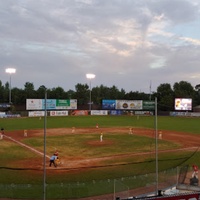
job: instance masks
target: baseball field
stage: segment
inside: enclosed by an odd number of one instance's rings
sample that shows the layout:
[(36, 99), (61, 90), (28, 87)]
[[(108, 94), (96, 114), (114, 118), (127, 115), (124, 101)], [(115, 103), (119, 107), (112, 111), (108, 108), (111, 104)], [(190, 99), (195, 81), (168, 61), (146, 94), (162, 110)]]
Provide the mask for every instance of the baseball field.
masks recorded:
[[(156, 121), (154, 116), (68, 116), (66, 117), (47, 117), (47, 119), (37, 117), (31, 118), (20, 118), (0, 119), (0, 125), (4, 130), (4, 135), (0, 142), (1, 163), (0, 166), (0, 198), (21, 199), (43, 199), (44, 191), (44, 179), (46, 183), (45, 190), (47, 199), (96, 199), (100, 199), (113, 199), (113, 195), (120, 193), (125, 193), (122, 195), (135, 195), (138, 188), (150, 188), (155, 187), (155, 137), (157, 139), (159, 175), (160, 187), (162, 187), (165, 182), (167, 186), (176, 183), (177, 177), (176, 178), (177, 169), (187, 165), (191, 167), (193, 163), (200, 165), (199, 152), (200, 137), (199, 118), (169, 117), (158, 117)], [(57, 167), (49, 166), (49, 159), (53, 153), (58, 150), (60, 163)], [(191, 174), (188, 174), (186, 180), (189, 180)], [(44, 157), (44, 149), (46, 153)], [(155, 124), (157, 128), (155, 131)]]

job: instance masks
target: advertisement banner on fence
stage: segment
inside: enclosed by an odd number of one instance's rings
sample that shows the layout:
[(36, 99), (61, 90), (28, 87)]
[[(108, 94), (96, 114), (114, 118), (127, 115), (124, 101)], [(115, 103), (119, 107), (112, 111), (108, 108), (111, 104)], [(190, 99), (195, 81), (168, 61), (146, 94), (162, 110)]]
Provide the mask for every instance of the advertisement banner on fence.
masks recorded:
[(42, 99), (26, 99), (26, 110), (42, 110)]
[(72, 112), (71, 115), (77, 115), (75, 116), (80, 115), (88, 115), (88, 111), (86, 110), (76, 110)]
[(66, 99), (62, 100), (60, 99), (56, 99), (56, 109), (77, 109), (77, 100), (75, 99)]
[[(56, 109), (56, 99), (47, 99), (46, 102), (46, 108), (48, 110), (52, 110)], [(45, 99), (42, 99), (42, 110), (44, 110), (45, 108)]]
[(5, 112), (0, 112), (0, 118), (5, 118), (6, 114)]
[(31, 117), (41, 117), (45, 115), (45, 112), (43, 111), (30, 111), (29, 113), (28, 111), (28, 116)]
[(68, 111), (50, 111), (50, 116), (68, 116)]
[(108, 111), (106, 110), (91, 110), (91, 115), (108, 115)]
[(142, 110), (142, 100), (116, 100), (116, 109), (121, 109), (126, 110), (130, 109), (135, 110)]
[(200, 117), (200, 113), (194, 112), (190, 113), (187, 113), (192, 117)]
[(135, 113), (133, 114), (138, 115), (145, 115), (146, 116), (153, 115), (155, 114), (151, 111), (135, 111)]
[[(75, 99), (47, 99), (46, 102), (46, 109), (49, 110), (54, 110), (71, 109), (77, 109), (77, 100)], [(45, 99), (26, 99), (26, 110), (45, 110)]]
[(102, 100), (102, 109), (106, 109), (110, 110), (115, 109), (116, 105), (116, 100)]
[(10, 104), (6, 103), (0, 103), (0, 108), (9, 108), (10, 106)]
[(200, 113), (194, 112), (170, 112), (170, 116), (176, 116), (189, 117), (200, 117)]
[(155, 102), (153, 101), (143, 101), (143, 110), (155, 110)]
[(77, 109), (77, 99), (70, 99), (70, 106), (66, 109), (72, 109), (73, 110)]
[(122, 115), (123, 113), (123, 111), (121, 110), (111, 110), (110, 113), (110, 115)]

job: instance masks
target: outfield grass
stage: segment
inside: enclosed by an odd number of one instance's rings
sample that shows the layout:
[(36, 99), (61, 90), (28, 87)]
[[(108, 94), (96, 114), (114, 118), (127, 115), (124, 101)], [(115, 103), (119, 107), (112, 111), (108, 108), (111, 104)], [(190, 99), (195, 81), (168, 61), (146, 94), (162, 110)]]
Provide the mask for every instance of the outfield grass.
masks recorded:
[[(154, 173), (155, 169), (155, 154), (149, 156), (118, 158), (112, 160), (99, 162), (102, 167), (85, 168), (71, 172), (59, 170), (56, 176), (50, 172), (47, 173), (47, 182), (48, 198), (76, 198), (113, 192), (114, 181), (117, 180), (130, 188), (134, 188), (139, 186), (143, 186), (147, 183), (143, 175), (147, 174)], [(17, 166), (15, 161), (19, 160), (28, 162), (38, 156), (33, 153), (28, 151), (14, 143), (2, 140), (0, 151), (1, 156), (0, 173), (0, 197), (21, 198), (25, 198), (29, 197), (39, 199), (42, 195), (43, 170), (30, 169), (22, 170), (19, 162)], [(52, 146), (58, 145), (62, 150), (62, 155), (66, 155), (69, 160), (76, 156), (83, 158), (90, 158), (115, 155), (137, 152), (148, 152), (154, 149), (154, 140), (146, 137), (138, 136), (131, 137), (131, 135), (114, 133), (110, 134), (104, 133), (104, 138), (113, 141), (113, 145), (99, 148), (92, 146), (88, 147), (85, 143), (96, 139), (96, 134), (80, 134), (61, 136), (47, 136), (47, 152), (50, 156), (52, 152)], [(100, 127), (129, 127), (154, 128), (155, 121), (155, 117), (135, 116), (69, 116), (65, 117), (47, 117), (47, 128), (69, 128), (73, 127), (82, 128), (95, 127), (97, 122)], [(200, 134), (199, 122), (199, 118), (158, 117), (158, 130), (167, 130), (182, 131), (194, 134)], [(159, 171), (165, 171), (180, 166), (193, 163), (199, 160), (199, 152), (176, 152), (174, 153), (167, 153), (159, 154)], [(37, 118), (32, 118), (0, 119), (0, 127), (4, 127), (5, 131), (31, 129), (44, 129), (44, 119)], [(35, 138), (25, 138), (23, 142), (43, 152), (43, 136)], [(163, 141), (159, 141), (159, 150), (177, 148), (179, 144)], [(148, 176), (149, 184), (155, 178)], [(33, 192), (36, 190), (38, 191), (38, 195)], [(41, 163), (43, 158), (41, 156)]]
[[(99, 141), (99, 136), (97, 133), (89, 134), (72, 134), (53, 136), (48, 136), (46, 144), (47, 152), (50, 156), (55, 150), (55, 148), (60, 150), (63, 155), (67, 155), (68, 158), (79, 157), (86, 158), (84, 159), (90, 158), (103, 157), (108, 156), (112, 156), (122, 154), (142, 152), (148, 152), (153, 151), (155, 147), (154, 144), (155, 142), (153, 138), (139, 136), (135, 135), (131, 135), (119, 133), (108, 133), (104, 132), (104, 140), (111, 143), (110, 145), (100, 146), (90, 145), (90, 142)], [(30, 146), (34, 147), (43, 152), (43, 137), (42, 137), (24, 139), (23, 142)], [(179, 145), (177, 144), (161, 140), (159, 143), (159, 149), (162, 150), (170, 149), (179, 147)]]
[[(98, 122), (100, 127), (121, 127), (128, 126), (148, 128), (155, 128), (155, 116), (68, 116), (66, 117), (47, 117), (47, 128), (62, 128), (69, 127), (67, 128), (74, 127), (95, 127)], [(190, 133), (194, 133), (198, 134), (200, 133), (199, 122), (199, 118), (179, 117), (157, 116), (157, 125), (158, 129), (167, 130), (182, 131)], [(18, 118), (10, 119), (0, 118), (0, 126), (7, 130), (13, 130), (36, 129), (40, 129), (44, 128), (44, 118), (34, 117), (36, 118)]]

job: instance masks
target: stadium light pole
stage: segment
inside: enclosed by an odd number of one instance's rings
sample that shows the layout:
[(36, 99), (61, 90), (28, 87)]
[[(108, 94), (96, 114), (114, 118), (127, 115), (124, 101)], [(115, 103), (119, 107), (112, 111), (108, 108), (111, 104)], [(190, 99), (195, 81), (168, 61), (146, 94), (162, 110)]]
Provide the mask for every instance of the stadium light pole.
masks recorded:
[(91, 80), (95, 78), (96, 75), (94, 74), (86, 74), (86, 78), (90, 80), (90, 87), (89, 85), (90, 89), (90, 95), (89, 100), (90, 98), (89, 103), (89, 111), (91, 111), (91, 103), (92, 105), (91, 98)]
[(16, 73), (16, 69), (14, 68), (8, 68), (4, 71), (9, 74), (10, 74), (10, 78), (9, 87), (9, 104), (13, 103), (12, 102), (11, 95), (11, 88), (12, 90), (11, 83), (11, 75), (15, 73)]

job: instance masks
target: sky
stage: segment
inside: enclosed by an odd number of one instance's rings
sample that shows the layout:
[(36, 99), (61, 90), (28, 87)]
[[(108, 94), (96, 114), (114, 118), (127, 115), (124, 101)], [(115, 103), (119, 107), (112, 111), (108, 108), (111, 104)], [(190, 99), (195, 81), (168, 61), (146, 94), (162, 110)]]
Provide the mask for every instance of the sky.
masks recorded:
[[(66, 91), (71, 90), (75, 91), (75, 87), (78, 83), (91, 85), (92, 88), (101, 85), (109, 87), (116, 86), (119, 90), (123, 89), (127, 92), (136, 91), (148, 93), (155, 91), (160, 84), (169, 83), (173, 87), (174, 82), (187, 81), (194, 87), (200, 83), (200, 0), (165, 0), (0, 0), (0, 79), (3, 85), (11, 79), (11, 86), (23, 89), (26, 82), (33, 83), (36, 91), (42, 84), (49, 89), (61, 87)], [(11, 75), (5, 72), (5, 68), (16, 68), (16, 73)], [(85, 77), (87, 73), (96, 74), (95, 78), (90, 80)]]

